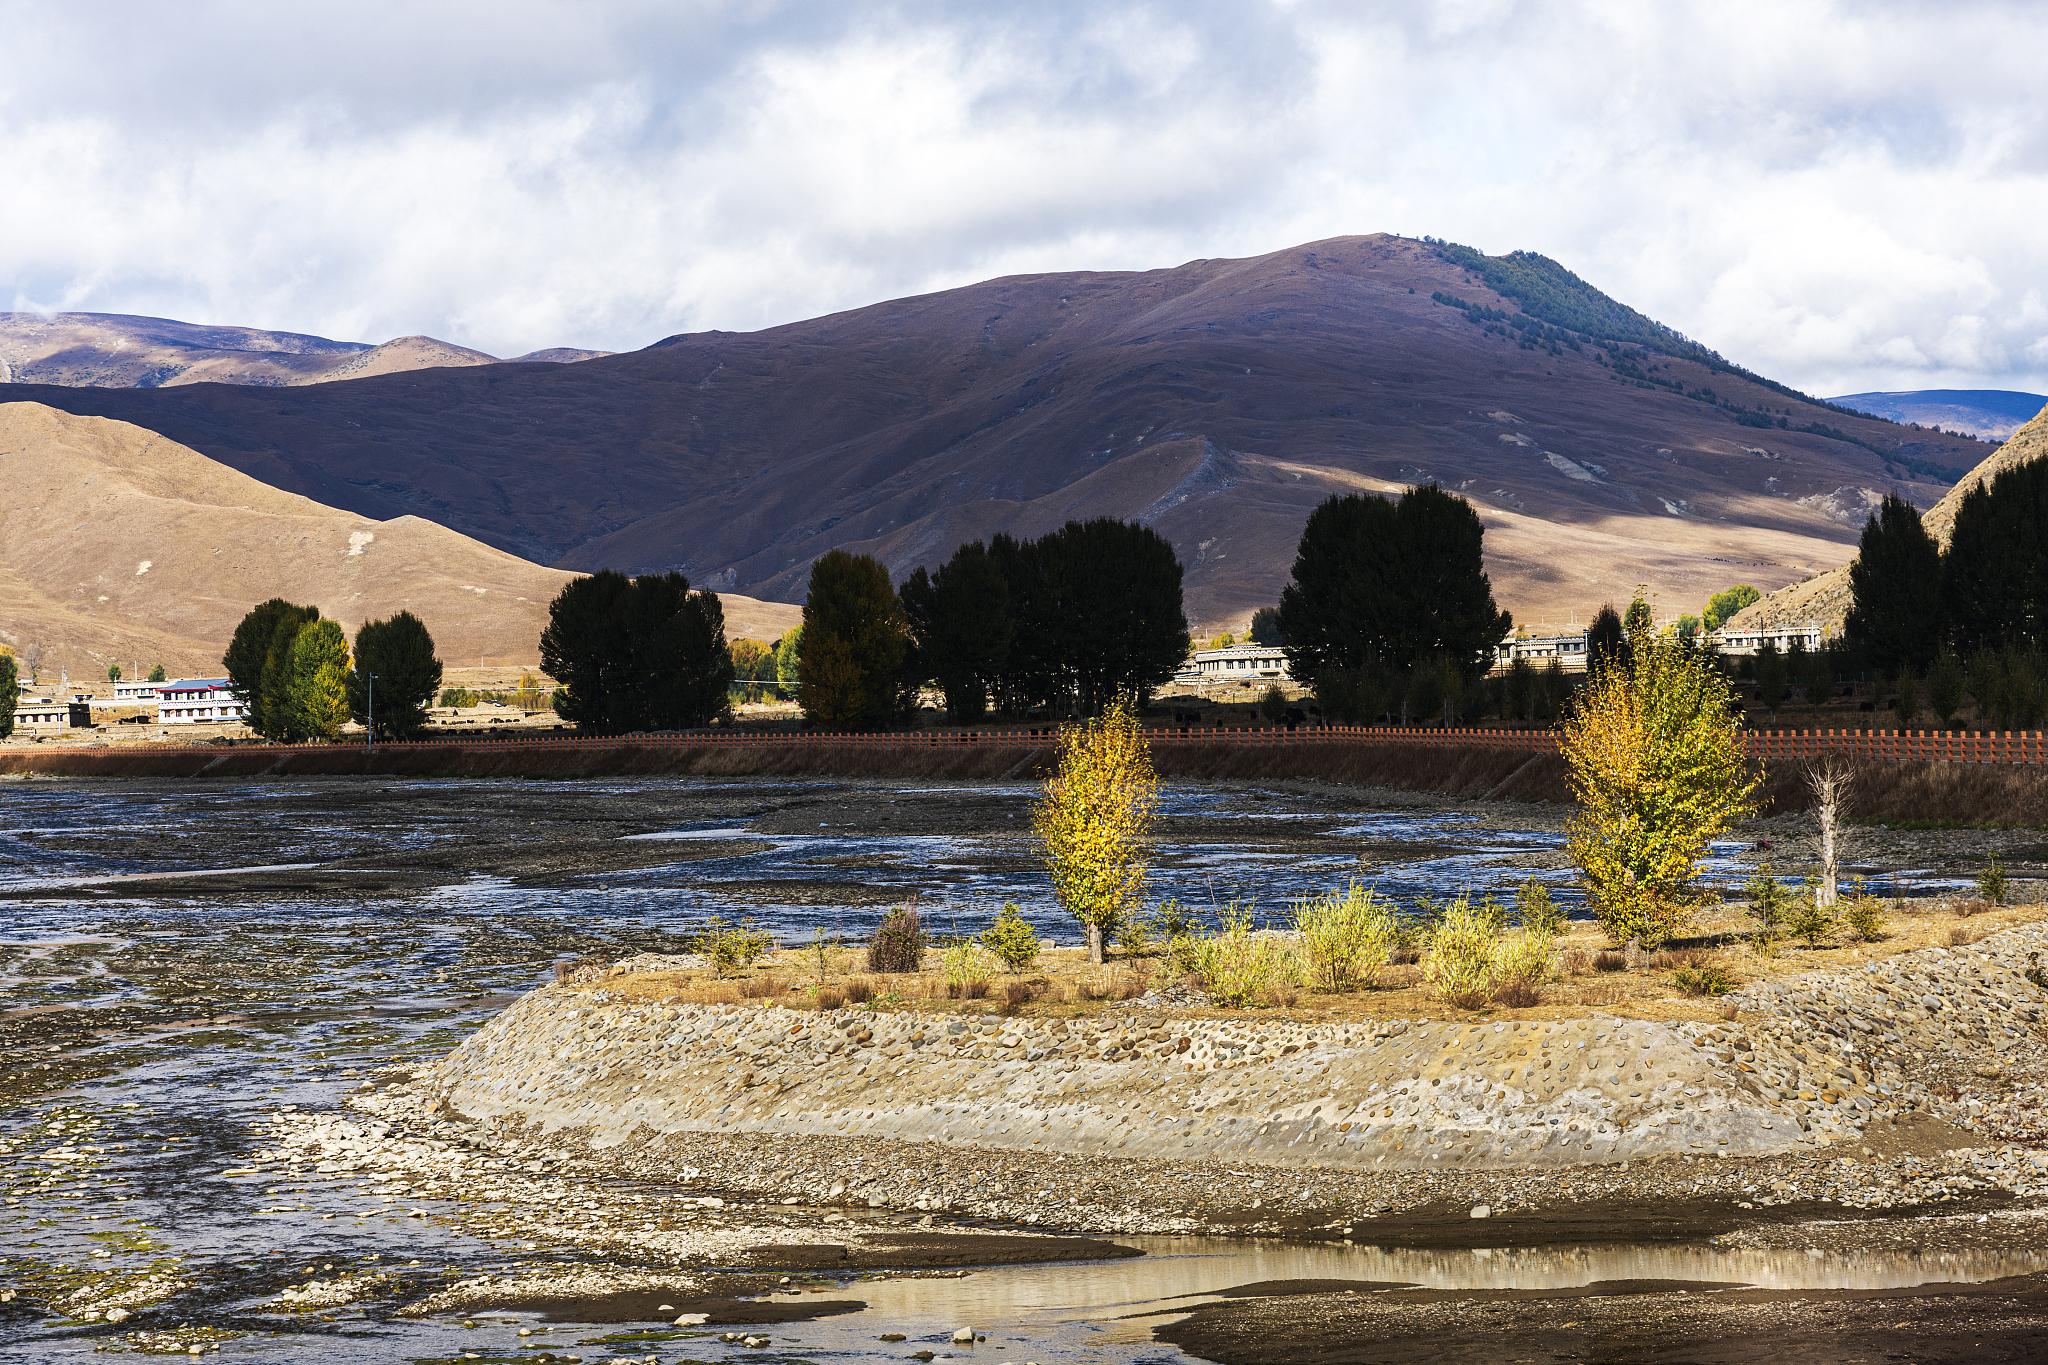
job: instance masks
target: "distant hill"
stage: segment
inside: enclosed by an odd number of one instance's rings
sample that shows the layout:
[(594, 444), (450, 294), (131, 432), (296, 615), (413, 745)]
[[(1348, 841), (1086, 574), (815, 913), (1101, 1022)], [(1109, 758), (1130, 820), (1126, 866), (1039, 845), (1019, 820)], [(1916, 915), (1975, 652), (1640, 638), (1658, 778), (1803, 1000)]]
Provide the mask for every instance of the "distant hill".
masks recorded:
[(1526, 623), (1562, 619), (1645, 585), (1675, 608), (1737, 580), (1771, 588), (1843, 561), (1868, 509), (1895, 486), (1926, 505), (1984, 456), (1982, 443), (1830, 408), (1735, 366), (1533, 253), (1494, 257), (1442, 243), (1378, 236), (1330, 239), (1245, 260), (1198, 260), (1169, 270), (1016, 276), (750, 333), (703, 332), (576, 365), (440, 368), (290, 389), (40, 389), (23, 397), (146, 426), (268, 483), (368, 517), (424, 516), (532, 560), (570, 567), (684, 568), (693, 579), (784, 601), (802, 595), (810, 561), (835, 546), (879, 554), (898, 576), (994, 530), (1034, 535), (1076, 516), (1142, 517), (1171, 539), (1188, 568), (1189, 612), (1201, 625), (1240, 621), (1280, 592), (1308, 511), (1329, 494), (1434, 479), (1473, 498), (1487, 523), (1490, 565), (1501, 601)]
[[(248, 607), (275, 594), (314, 604), (352, 629), (364, 620), (408, 607), (427, 622), (448, 664), (534, 662), (547, 604), (570, 574), (533, 564), (415, 516), (376, 521), (279, 491), (142, 428), (19, 402), (0, 404), (0, 474), (9, 495), (0, 505), (0, 639), (22, 655), (41, 654), (46, 678), (66, 667), (79, 678), (102, 675), (106, 664), (163, 664), (176, 674), (214, 672), (232, 628)], [(729, 634), (773, 639), (798, 618), (797, 608), (734, 596), (725, 598)]]
[[(403, 337), (378, 345), (242, 327), (212, 326), (121, 314), (0, 312), (0, 383), (152, 388), (210, 382), (263, 386), (286, 386), (432, 367), (492, 364), (497, 357), (426, 337)], [(605, 353), (556, 347), (517, 358), (523, 362), (564, 363), (588, 359)]]
[(2004, 441), (2048, 405), (2048, 396), (2017, 391), (1940, 389), (1911, 391), (1862, 393), (1846, 395), (1829, 400), (1835, 404), (1897, 422), (1961, 432), (1991, 440)]
[[(1734, 618), (1739, 624), (1764, 625), (1817, 622), (1831, 631), (1840, 630), (1852, 600), (1847, 564), (1787, 586), (1764, 597)], [(2033, 417), (1964, 478), (1956, 483), (1924, 516), (1924, 523), (1937, 541), (1945, 547), (1954, 528), (1956, 513), (1965, 494), (2008, 468), (2048, 458), (2048, 402), (2037, 407)]]

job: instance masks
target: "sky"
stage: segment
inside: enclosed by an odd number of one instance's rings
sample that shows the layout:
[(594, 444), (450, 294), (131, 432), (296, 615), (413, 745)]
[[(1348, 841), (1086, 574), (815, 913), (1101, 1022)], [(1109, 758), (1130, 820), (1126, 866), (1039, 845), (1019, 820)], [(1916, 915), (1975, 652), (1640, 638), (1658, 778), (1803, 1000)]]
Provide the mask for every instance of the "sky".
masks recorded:
[(133, 312), (373, 341), (421, 332), (504, 356), (556, 344), (627, 350), (682, 331), (756, 328), (1008, 273), (1155, 268), (1376, 230), (1547, 253), (1609, 293), (1760, 372), (1818, 394), (1924, 387), (2048, 388), (2048, 6), (2036, 3), (1556, 0), (929, 3), (453, 0), (89, 5), (0, 0), (0, 281), (13, 309)]

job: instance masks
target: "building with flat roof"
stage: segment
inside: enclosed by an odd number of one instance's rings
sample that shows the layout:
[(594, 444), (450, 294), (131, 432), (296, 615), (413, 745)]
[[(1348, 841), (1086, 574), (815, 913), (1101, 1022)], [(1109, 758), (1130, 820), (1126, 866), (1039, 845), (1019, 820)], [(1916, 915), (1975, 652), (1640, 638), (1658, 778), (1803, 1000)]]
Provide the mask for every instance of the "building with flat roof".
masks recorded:
[(231, 688), (228, 678), (182, 680), (158, 685), (158, 705), (159, 721), (164, 724), (228, 724), (246, 722), (248, 713), (241, 699)]
[(1249, 644), (1195, 651), (1184, 673), (1204, 683), (1258, 681), (1262, 680), (1285, 681), (1292, 680), (1286, 656), (1282, 647)]
[(70, 729), (72, 722), (72, 705), (69, 700), (45, 698), (23, 698), (17, 701), (14, 716), (16, 730), (34, 730), (42, 732), (52, 732)]
[(1710, 636), (1713, 647), (1719, 654), (1735, 656), (1755, 656), (1768, 644), (1785, 653), (1797, 648), (1810, 652), (1819, 650), (1825, 642), (1825, 633), (1819, 624), (1808, 623), (1747, 628), (1722, 627)]

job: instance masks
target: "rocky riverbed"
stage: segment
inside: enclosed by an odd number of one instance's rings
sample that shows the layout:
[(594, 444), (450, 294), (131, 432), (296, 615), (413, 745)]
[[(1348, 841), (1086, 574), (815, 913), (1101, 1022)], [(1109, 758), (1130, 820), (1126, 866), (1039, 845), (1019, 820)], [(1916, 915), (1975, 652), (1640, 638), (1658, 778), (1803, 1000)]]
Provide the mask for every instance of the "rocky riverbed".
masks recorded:
[[(462, 1121), (423, 1079), (480, 1027), (548, 980), (555, 962), (680, 953), (708, 914), (751, 914), (788, 938), (862, 936), (889, 902), (916, 893), (941, 927), (1016, 898), (1048, 933), (1072, 935), (1052, 914), (1021, 834), (1029, 790), (885, 783), (300, 783), (186, 786), (9, 784), (0, 845), (0, 1359), (81, 1360), (111, 1349), (263, 1361), (616, 1360), (1182, 1360), (1153, 1333), (1211, 1300), (1194, 1321), (1238, 1333), (1188, 1343), (1215, 1359), (1305, 1358), (1326, 1315), (1296, 1290), (1419, 1280), (1450, 1293), (1530, 1296), (1616, 1276), (1781, 1284), (1787, 1293), (1891, 1296), (1926, 1277), (1984, 1282), (2032, 1272), (2042, 1177), (2022, 1073), (2041, 1074), (2020, 1021), (1966, 988), (1947, 1019), (1914, 1001), (1937, 991), (1913, 975), (1874, 977), (1869, 1002), (1843, 1017), (1821, 990), (1757, 1009), (1783, 1036), (1751, 1035), (1758, 1100), (1828, 1142), (1764, 1156), (1681, 1153), (1599, 1165), (1312, 1167), (1205, 1152), (1101, 1155), (1076, 1144), (967, 1145), (945, 1134), (714, 1128), (596, 1146), (561, 1128), (537, 1145), (524, 1123)], [(1507, 888), (1531, 872), (1562, 884), (1557, 811), (1439, 805), (1332, 790), (1197, 788), (1170, 794), (1161, 888), (1202, 904), (1244, 895), (1275, 911), (1292, 895), (1362, 874), (1399, 895)], [(1869, 833), (1851, 855), (1910, 889), (1954, 885), (1996, 849), (2019, 878), (2040, 876), (2038, 834)], [(1244, 1064), (1219, 1031), (1188, 1094)], [(1380, 1044), (1453, 1052), (1433, 1027), (1387, 1032)], [(1729, 1051), (1716, 1022), (1687, 1044), (1710, 1057)], [(1782, 866), (1798, 830), (1762, 827)], [(1672, 1320), (1686, 1321), (1697, 1292), (1671, 1290)]]

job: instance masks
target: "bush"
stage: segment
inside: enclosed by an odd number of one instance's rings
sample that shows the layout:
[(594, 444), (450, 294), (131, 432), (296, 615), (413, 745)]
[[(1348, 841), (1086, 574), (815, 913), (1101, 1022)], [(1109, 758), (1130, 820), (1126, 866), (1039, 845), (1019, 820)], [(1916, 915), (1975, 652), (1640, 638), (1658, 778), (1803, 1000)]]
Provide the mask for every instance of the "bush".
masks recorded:
[(1977, 884), (1981, 898), (1993, 905), (2005, 905), (2009, 891), (2009, 883), (1999, 858), (1994, 853), (1978, 878)]
[(1554, 936), (1523, 927), (1497, 939), (1493, 946), (1491, 995), (1495, 1002), (1508, 1007), (1526, 1007), (1540, 1004), (1544, 989), (1556, 975), (1557, 967)]
[(1292, 945), (1275, 935), (1254, 929), (1249, 910), (1232, 905), (1222, 913), (1219, 932), (1193, 941), (1197, 975), (1214, 1003), (1227, 1007), (1242, 1007), (1272, 1003), (1277, 995), (1299, 982), (1300, 964)]
[(1836, 926), (1836, 918), (1832, 907), (1822, 906), (1814, 895), (1808, 894), (1796, 899), (1785, 922), (1785, 930), (1792, 937), (1801, 940), (1812, 950), (1825, 947)]
[(1878, 899), (1862, 893), (1850, 897), (1843, 903), (1841, 915), (1842, 923), (1852, 939), (1861, 942), (1876, 942), (1886, 937), (1886, 914)]
[(1118, 949), (1126, 959), (1136, 959), (1149, 955), (1154, 945), (1152, 920), (1141, 908), (1135, 907), (1117, 921), (1116, 928), (1116, 939)]
[(1302, 967), (1309, 980), (1319, 989), (1336, 992), (1373, 987), (1399, 939), (1400, 926), (1390, 903), (1353, 880), (1342, 894), (1332, 893), (1303, 901), (1295, 909)]
[(1516, 899), (1517, 917), (1523, 928), (1554, 938), (1563, 932), (1565, 925), (1565, 916), (1552, 897), (1548, 887), (1541, 881), (1533, 877), (1524, 880), (1519, 886)]
[(1462, 896), (1445, 908), (1432, 932), (1422, 971), (1423, 983), (1446, 1003), (1460, 1008), (1477, 1009), (1492, 997), (1494, 952), (1497, 928), (1489, 916)]
[(1680, 967), (1674, 974), (1674, 984), (1685, 995), (1695, 997), (1720, 997), (1733, 989), (1733, 979), (1724, 967), (1714, 962), (1703, 962)]
[(773, 946), (772, 934), (754, 928), (748, 919), (735, 925), (726, 923), (721, 917), (713, 917), (696, 937), (696, 951), (707, 958), (718, 976), (727, 977), (739, 975), (759, 961)]
[(1169, 899), (1158, 907), (1152, 917), (1152, 927), (1161, 939), (1169, 942), (1178, 937), (1184, 937), (1194, 932), (1197, 926), (1194, 915), (1176, 899)]
[(987, 977), (994, 960), (992, 954), (971, 938), (951, 944), (941, 953), (941, 967), (946, 979), (947, 994), (951, 998), (979, 998), (987, 993), (988, 986)]
[(1277, 683), (1269, 686), (1262, 695), (1258, 704), (1258, 709), (1262, 719), (1270, 724), (1277, 725), (1285, 720), (1288, 709), (1288, 699), (1282, 688)]
[(890, 910), (875, 933), (868, 950), (868, 970), (880, 973), (914, 973), (921, 969), (927, 937), (915, 904)]
[(1042, 947), (1040, 938), (1014, 903), (1005, 903), (990, 926), (980, 934), (980, 941), (1011, 974), (1020, 974), (1036, 962)]

